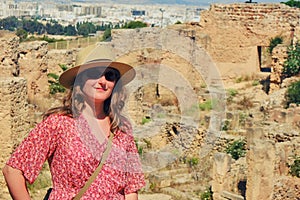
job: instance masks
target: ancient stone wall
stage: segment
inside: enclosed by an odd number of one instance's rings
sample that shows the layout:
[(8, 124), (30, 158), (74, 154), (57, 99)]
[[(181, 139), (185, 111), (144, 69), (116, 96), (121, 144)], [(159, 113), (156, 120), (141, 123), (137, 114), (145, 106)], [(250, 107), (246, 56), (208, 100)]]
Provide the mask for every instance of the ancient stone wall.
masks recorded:
[[(19, 40), (17, 36), (10, 32), (0, 31), (0, 57), (1, 59), (0, 68), (0, 138), (1, 136), (0, 145), (1, 152), (0, 163), (1, 168), (2, 168), (14, 149), (28, 133), (33, 125), (41, 119), (36, 112), (45, 110), (57, 104), (61, 100), (49, 97), (49, 87), (47, 74), (51, 72), (58, 74), (62, 71), (58, 64), (72, 65), (74, 60), (74, 53), (77, 50), (62, 50), (64, 51), (52, 50), (50, 53), (47, 48), (47, 43), (43, 42), (36, 42), (19, 44)], [(0, 199), (10, 199), (3, 176), (0, 176), (0, 184), (1, 188), (0, 195)]]
[[(27, 95), (27, 87), (26, 80), (23, 78), (15, 77), (19, 75), (19, 66), (17, 62), (18, 58), (18, 52), (17, 48), (19, 44), (18, 37), (11, 33), (4, 31), (0, 31), (0, 56), (1, 60), (0, 69), (0, 134), (1, 137), (0, 144), (1, 153), (0, 162), (1, 169), (3, 167), (6, 161), (9, 157), (13, 150), (26, 134), (29, 128), (28, 110)], [(9, 199), (9, 195), (5, 185), (5, 182), (3, 176), (0, 176), (0, 186), (3, 190), (3, 192), (1, 188), (0, 195), (0, 199)]]
[[(249, 26), (252, 24), (253, 28), (258, 31), (258, 27), (264, 25), (262, 24), (268, 25), (268, 31), (274, 28), (278, 28), (278, 24), (282, 24), (282, 29), (289, 29), (292, 24), (295, 27), (298, 23), (297, 21), (299, 17), (299, 8), (293, 8), (283, 4), (277, 4), (271, 3), (273, 4), (257, 3), (253, 4), (241, 3), (235, 4), (211, 4), (210, 11), (215, 13), (218, 17), (222, 18), (225, 22), (228, 21), (235, 21), (243, 24), (247, 22), (250, 23)], [(260, 30), (264, 32), (264, 30)]]
[[(195, 40), (190, 36), (178, 30), (153, 28), (142, 28), (144, 29), (124, 30), (114, 30), (112, 34), (112, 39), (111, 44), (115, 49), (119, 61), (123, 61), (128, 63), (135, 67), (137, 75), (134, 81), (127, 85), (128, 91), (131, 96), (130, 104), (136, 106), (131, 106), (130, 113), (136, 120), (141, 120), (146, 113), (142, 113), (141, 102), (138, 106), (132, 99), (137, 97), (132, 92), (139, 91), (141, 96), (144, 93), (138, 88), (151, 84), (155, 87), (159, 84), (164, 87), (158, 87), (158, 93), (162, 96), (171, 92), (173, 93), (174, 98), (169, 101), (178, 106), (181, 111), (185, 110), (184, 106), (188, 106), (192, 103), (196, 103), (192, 97), (196, 97), (197, 101), (199, 96), (205, 92), (203, 88), (212, 84), (214, 80), (217, 84), (220, 79), (218, 72), (213, 70), (215, 67), (204, 49), (196, 44)], [(155, 94), (153, 94), (152, 103), (158, 102), (160, 97), (155, 98)], [(151, 94), (146, 92), (144, 99)], [(151, 88), (153, 92), (157, 88)], [(169, 98), (165, 95), (164, 99)]]
[[(247, 153), (246, 158), (240, 158), (237, 160), (232, 159), (228, 154), (222, 153), (214, 153), (212, 179), (212, 191), (216, 200), (235, 199), (264, 199), (268, 200), (295, 199), (300, 196), (299, 191), (300, 178), (293, 177), (289, 174), (290, 170), (289, 165), (291, 165), (296, 157), (300, 155), (299, 144), (300, 137), (299, 132), (300, 106), (292, 105), (287, 109), (280, 107), (273, 107), (268, 110), (268, 117), (253, 114), (260, 119), (247, 118), (248, 124), (241, 123), (238, 117), (234, 121), (230, 120), (229, 129), (226, 133), (222, 133), (215, 144), (214, 149), (218, 152), (224, 152), (224, 148), (229, 143), (242, 137), (246, 138), (247, 144)], [(227, 113), (227, 117), (237, 115), (234, 111)], [(237, 134), (234, 134), (235, 131), (231, 134), (231, 130), (241, 131)]]
[[(150, 28), (131, 30), (115, 30), (111, 44), (115, 47), (117, 55), (124, 61), (146, 70), (138, 71), (137, 77), (138, 81), (130, 92), (137, 91), (130, 105), (133, 111), (137, 114), (136, 119), (140, 119), (143, 108), (142, 99), (138, 99), (141, 93), (139, 90), (143, 85), (158, 81), (166, 88), (172, 91), (178, 101), (179, 106), (189, 103), (191, 99), (191, 94), (203, 95), (205, 86), (212, 84), (218, 77), (211, 73), (212, 63), (208, 58), (207, 51), (220, 70), (222, 75), (227, 75), (233, 78), (242, 73), (252, 74), (259, 71), (258, 46), (267, 46), (270, 38), (281, 34), (286, 37), (290, 36), (290, 28), (295, 27), (295, 36), (299, 33), (297, 15), (299, 10), (282, 5), (260, 4), (242, 4), (222, 5), (216, 4), (208, 11), (202, 12), (200, 26), (184, 30)], [(0, 77), (1, 89), (0, 103), (1, 109), (0, 119), (1, 137), (1, 149), (7, 149), (1, 156), (1, 165), (3, 165), (16, 143), (29, 131), (27, 94), (29, 97), (29, 102), (43, 110), (54, 106), (50, 102), (46, 102), (49, 98), (47, 73), (52, 72), (59, 74), (61, 70), (57, 64), (73, 65), (76, 50), (58, 50), (48, 51), (46, 43), (40, 42), (19, 44), (17, 37), (11, 34), (0, 33), (0, 57), (2, 61), (0, 67), (2, 74), (9, 78)], [(280, 184), (289, 184), (293, 196), (298, 194), (292, 188), (298, 188), (298, 183), (294, 184), (289, 181), (296, 181), (287, 175), (287, 169), (284, 163), (291, 161), (291, 156), (297, 145), (288, 138), (298, 138), (297, 133), (287, 134), (283, 132), (276, 135), (277, 129), (270, 133), (266, 127), (263, 139), (267, 139), (266, 145), (275, 152), (265, 152), (269, 150), (264, 148), (264, 140), (255, 137), (251, 143), (251, 130), (248, 134), (250, 149), (247, 159), (249, 167), (247, 181), (247, 199), (271, 198), (284, 199), (290, 193), (288, 187), (284, 192), (280, 192)], [(271, 121), (278, 123), (293, 123), (293, 128), (299, 128), (299, 118), (297, 108), (293, 110), (277, 110), (271, 111)], [(224, 187), (227, 191), (236, 192), (236, 186), (231, 184), (238, 181), (236, 174), (245, 175), (238, 170), (243, 169), (236, 165), (229, 166), (235, 173), (223, 173), (224, 168), (215, 171), (223, 176), (223, 182), (218, 182), (219, 188)], [(180, 77), (174, 77), (164, 71), (157, 71), (153, 68), (142, 68), (155, 66), (161, 69), (173, 69)], [(267, 196), (262, 189), (257, 187), (256, 183), (263, 185), (272, 193)], [(215, 149), (224, 147), (228, 139), (221, 138), (221, 144), (216, 144)], [(154, 127), (150, 127), (146, 132), (153, 132)], [(272, 179), (278, 180), (278, 184), (273, 185)], [(164, 80), (173, 83), (168, 86)], [(181, 85), (189, 86), (191, 90), (189, 90)], [(4, 180), (0, 180), (4, 189)], [(6, 190), (1, 195), (9, 194)], [(5, 197), (0, 196), (1, 199), (9, 199)], [(237, 123), (234, 127), (241, 127)], [(160, 94), (168, 94), (166, 91)], [(270, 159), (264, 163), (264, 159)], [(266, 172), (267, 178), (263, 177)]]
[(299, 133), (297, 129), (293, 130), (291, 129), (289, 123), (281, 126), (272, 126), (272, 124), (267, 127), (259, 128), (249, 129), (248, 134), (248, 140), (249, 152), (247, 152), (247, 162), (248, 166), (247, 179), (247, 199), (263, 199), (270, 200), (277, 199), (275, 200), (284, 199), (297, 199), (300, 195), (299, 190), (300, 182), (300, 178), (292, 177), (289, 173), (289, 169), (288, 165), (292, 163), (295, 157), (299, 155)]
[[(24, 78), (12, 77), (8, 77), (10, 78), (0, 76), (0, 111), (1, 109), (0, 118), (0, 134), (1, 138), (0, 143), (1, 154), (0, 161), (1, 169), (9, 157), (13, 150), (26, 135), (29, 129), (29, 122), (28, 113), (27, 92), (26, 81)], [(8, 199), (8, 190), (0, 191), (0, 199)], [(3, 176), (0, 176), (0, 187), (4, 189), (6, 188), (5, 183)]]
[(7, 76), (11, 77), (12, 76), (18, 76), (19, 74), (19, 66), (17, 62), (18, 60), (18, 56), (19, 52), (18, 52), (17, 48), (19, 45), (19, 38), (14, 34), (10, 32), (6, 31), (0, 31), (0, 58), (1, 62), (0, 65), (1, 73), (0, 75), (4, 77)]
[(239, 200), (243, 200), (245, 196), (246, 187), (246, 183), (247, 177), (245, 172), (246, 172), (245, 158), (241, 158), (237, 160), (232, 159), (231, 155), (224, 153), (217, 153), (214, 155), (213, 166), (212, 185), (213, 199), (216, 200), (234, 199)]
[(198, 36), (203, 47), (205, 47), (216, 63), (224, 78), (233, 78), (237, 75), (246, 74), (251, 74), (260, 72), (261, 63), (260, 47), (269, 47), (270, 39), (281, 35), (284, 39), (285, 44), (290, 43), (292, 37), (296, 40), (300, 36), (299, 16), (300, 8), (292, 8), (282, 4), (263, 4), (259, 3), (255, 4), (243, 3), (238, 4), (212, 4), (210, 9), (201, 13), (200, 30)]
[(27, 81), (28, 93), (28, 99), (30, 103), (36, 107), (41, 111), (45, 111), (51, 107), (59, 105), (60, 101), (55, 98), (50, 98), (49, 92), (48, 73), (53, 73), (58, 75), (63, 71), (58, 65), (63, 64), (72, 67), (74, 64), (76, 49), (56, 50), (48, 50), (48, 43), (44, 41), (29, 42), (31, 43), (26, 42), (20, 44), (17, 50), (19, 51), (19, 59), (17, 60), (20, 70), (20, 77), (24, 77)]

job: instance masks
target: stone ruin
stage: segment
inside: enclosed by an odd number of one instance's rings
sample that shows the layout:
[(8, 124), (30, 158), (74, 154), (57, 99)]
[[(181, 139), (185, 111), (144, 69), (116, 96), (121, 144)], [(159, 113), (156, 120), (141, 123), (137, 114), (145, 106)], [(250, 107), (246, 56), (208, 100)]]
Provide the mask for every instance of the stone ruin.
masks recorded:
[[(113, 45), (118, 56), (125, 61), (142, 69), (137, 77), (147, 82), (137, 82), (129, 92), (128, 112), (136, 128), (135, 134), (144, 150), (148, 153), (146, 159), (154, 161), (147, 164), (155, 163), (162, 166), (156, 166), (159, 170), (146, 172), (148, 184), (145, 192), (153, 191), (168, 194), (178, 199), (199, 199), (199, 195), (195, 196), (195, 190), (202, 191), (210, 184), (214, 199), (295, 199), (299, 198), (299, 178), (290, 176), (288, 166), (295, 155), (299, 155), (299, 107), (295, 106), (287, 110), (281, 107), (279, 95), (282, 99), (282, 90), (289, 84), (278, 79), (283, 61), (286, 57), (284, 47), (278, 47), (270, 64), (271, 72), (261, 76), (270, 78), (270, 94), (258, 99), (254, 107), (247, 111), (247, 120), (241, 123), (240, 114), (232, 110), (227, 111), (226, 118), (231, 124), (229, 132), (222, 132), (207, 156), (202, 158), (199, 168), (188, 167), (179, 160), (167, 160), (164, 166), (158, 161), (161, 148), (168, 144), (178, 147), (187, 146), (182, 150), (185, 156), (191, 155), (196, 156), (202, 147), (210, 120), (209, 114), (200, 112), (202, 117), (195, 122), (201, 124), (198, 131), (192, 131), (179, 123), (181, 119), (182, 103), (189, 101), (178, 97), (189, 96), (183, 87), (169, 85), (165, 82), (155, 83), (167, 77), (160, 77), (162, 68), (171, 69), (181, 74), (192, 86), (191, 92), (196, 95), (200, 102), (210, 98), (208, 86), (219, 87), (220, 77), (226, 86), (241, 74), (246, 75), (261, 74), (262, 62), (262, 49), (267, 46), (271, 38), (281, 35), (290, 40), (292, 26), (294, 40), (299, 37), (299, 9), (291, 8), (281, 4), (213, 4), (209, 10), (202, 12), (200, 23), (173, 26), (165, 29), (149, 28), (130, 30), (115, 30), (112, 34), (112, 40), (109, 45)], [(0, 104), (1, 156), (1, 166), (5, 162), (14, 148), (28, 132), (33, 125), (40, 120), (40, 113), (60, 102), (54, 98), (49, 98), (47, 73), (51, 72), (60, 73), (59, 64), (73, 65), (77, 49), (67, 50), (48, 50), (46, 42), (20, 43), (14, 33), (0, 32), (0, 46), (1, 68), (0, 79), (1, 86)], [(247, 157), (234, 161), (229, 155), (222, 153), (227, 144), (239, 138), (245, 138), (247, 142)], [(0, 182), (3, 189), (0, 193), (0, 199), (10, 199), (2, 176)], [(218, 67), (220, 76), (211, 77), (210, 67)], [(213, 62), (209, 65), (196, 65), (202, 61), (210, 61), (205, 57), (208, 53)], [(145, 116), (153, 120), (141, 127), (140, 122)], [(188, 131), (195, 136), (192, 139), (175, 133), (184, 133)], [(170, 121), (160, 121), (161, 116), (165, 117)], [(261, 110), (267, 100), (268, 106)], [(195, 66), (202, 71), (197, 73)]]

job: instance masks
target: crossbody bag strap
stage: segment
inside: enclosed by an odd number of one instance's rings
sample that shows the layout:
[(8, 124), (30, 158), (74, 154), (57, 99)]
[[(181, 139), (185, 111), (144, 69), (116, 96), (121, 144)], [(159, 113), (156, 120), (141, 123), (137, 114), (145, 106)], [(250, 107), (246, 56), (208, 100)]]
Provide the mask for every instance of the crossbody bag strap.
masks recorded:
[(110, 136), (107, 145), (106, 149), (103, 154), (101, 158), (101, 160), (97, 168), (96, 169), (85, 184), (84, 187), (82, 187), (75, 197), (74, 196), (73, 200), (80, 200), (80, 199), (84, 194), (87, 190), (98, 175), (102, 168), (102, 167), (108, 156), (112, 146), (113, 133), (111, 131)]

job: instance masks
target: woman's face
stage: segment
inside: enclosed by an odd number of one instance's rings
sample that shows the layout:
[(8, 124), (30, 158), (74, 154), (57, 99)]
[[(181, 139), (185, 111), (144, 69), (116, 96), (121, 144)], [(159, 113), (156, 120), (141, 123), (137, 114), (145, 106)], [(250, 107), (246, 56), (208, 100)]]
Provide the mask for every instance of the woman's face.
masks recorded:
[(98, 68), (94, 68), (86, 70), (82, 73), (82, 77), (84, 85), (83, 84), (82, 91), (86, 98), (95, 102), (103, 102), (111, 96), (113, 90), (117, 80), (118, 80), (120, 76), (119, 72), (115, 69), (106, 67), (100, 67)]

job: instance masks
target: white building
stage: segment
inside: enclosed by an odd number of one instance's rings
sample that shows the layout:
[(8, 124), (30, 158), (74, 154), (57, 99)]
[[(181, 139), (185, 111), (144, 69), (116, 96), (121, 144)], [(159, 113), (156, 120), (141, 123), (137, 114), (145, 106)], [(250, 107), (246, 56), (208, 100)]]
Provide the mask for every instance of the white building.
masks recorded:
[[(69, 0), (62, 3), (48, 2), (39, 3), (26, 0), (17, 3), (13, 0), (5, 0), (0, 3), (0, 17), (3, 18), (10, 16), (14, 16), (18, 17), (23, 16), (40, 16), (46, 19), (54, 19), (56, 20), (64, 25), (72, 24), (73, 25), (82, 21), (89, 21), (95, 23), (104, 24), (110, 23), (114, 24), (123, 23), (135, 20), (143, 21), (153, 26), (165, 26), (173, 24), (177, 22), (183, 22), (200, 21), (200, 13), (203, 8), (192, 6), (187, 6), (179, 5), (181, 6), (167, 5), (134, 5), (122, 4), (118, 5), (99, 3), (90, 4), (84, 3), (73, 3)], [(142, 16), (134, 16), (132, 10), (141, 10), (145, 11)]]

